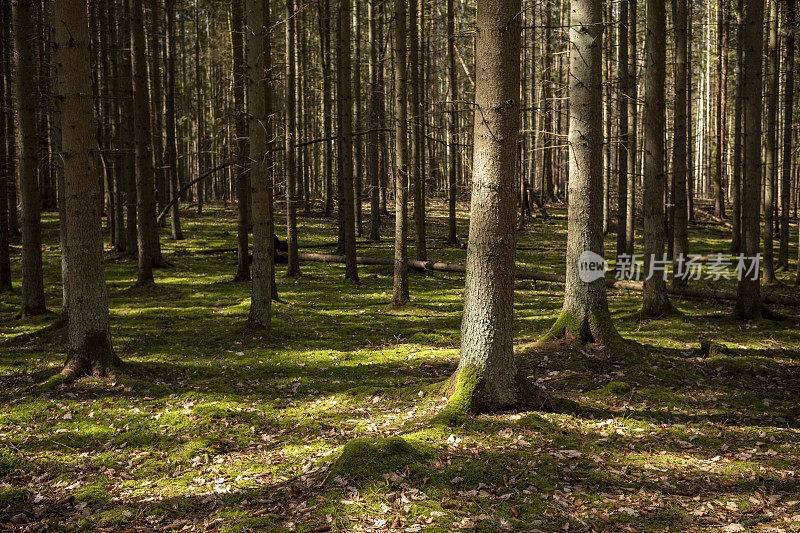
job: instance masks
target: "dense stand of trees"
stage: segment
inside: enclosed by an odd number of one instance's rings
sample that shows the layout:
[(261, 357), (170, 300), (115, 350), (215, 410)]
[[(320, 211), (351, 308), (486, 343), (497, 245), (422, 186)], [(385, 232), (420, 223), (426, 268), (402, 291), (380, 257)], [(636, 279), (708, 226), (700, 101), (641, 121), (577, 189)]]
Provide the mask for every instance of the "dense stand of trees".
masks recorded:
[[(575, 264), (584, 251), (603, 255), (603, 234), (616, 231), (616, 257), (644, 249), (646, 271), (654, 258), (680, 268), (679, 256), (690, 252), (687, 231), (689, 220), (722, 222), (730, 229), (731, 251), (763, 258), (763, 283), (774, 283), (777, 270), (790, 268), (789, 241), (800, 198), (795, 82), (797, 18), (795, 0), (622, 0), (560, 0), (513, 2), (486, 0), (63, 0), (40, 1), (2, 0), (0, 39), (0, 289), (12, 288), (11, 259), (21, 254), (22, 318), (46, 311), (42, 269), (41, 212), (58, 209), (63, 253), (64, 308), (70, 323), (89, 320), (89, 309), (107, 307), (96, 252), (103, 245), (138, 259), (138, 286), (157, 283), (153, 270), (167, 265), (161, 256), (158, 212), (170, 216), (170, 238), (182, 239), (181, 208), (191, 204), (198, 213), (220, 203), (237, 205), (237, 280), (250, 280), (252, 234), (252, 325), (269, 329), (275, 276), (273, 235), (276, 211), (286, 216), (287, 275), (300, 275), (298, 213), (320, 212), (328, 216), (346, 265), (346, 279), (358, 282), (356, 250), (368, 221), (370, 241), (389, 237), (384, 218), (394, 211), (394, 304), (400, 306), (409, 301), (408, 257), (411, 244), (417, 260), (428, 260), (426, 220), (439, 210), (447, 220), (447, 243), (469, 248), (463, 355), (491, 374), (488, 352), (512, 363), (505, 329), (514, 232), (549, 202), (568, 203), (569, 229), (564, 310), (547, 338), (570, 335), (584, 342), (621, 343), (609, 317), (603, 281), (581, 282)], [(658, 276), (644, 283), (642, 314), (658, 317), (672, 310), (665, 281)], [(737, 314), (749, 319), (762, 313), (759, 278), (740, 280)], [(107, 312), (92, 315), (93, 330), (69, 336), (76, 351), (88, 334), (108, 338)], [(459, 235), (459, 201), (471, 197), (470, 234)], [(77, 355), (81, 369), (114, 364), (113, 356)], [(514, 403), (487, 390), (484, 405)], [(488, 320), (497, 331), (490, 334), (472, 328)], [(687, 279), (674, 275), (672, 285), (683, 287)], [(94, 253), (85, 263), (75, 249)], [(20, 234), (20, 253), (10, 246)], [(500, 344), (482, 342), (487, 334)]]

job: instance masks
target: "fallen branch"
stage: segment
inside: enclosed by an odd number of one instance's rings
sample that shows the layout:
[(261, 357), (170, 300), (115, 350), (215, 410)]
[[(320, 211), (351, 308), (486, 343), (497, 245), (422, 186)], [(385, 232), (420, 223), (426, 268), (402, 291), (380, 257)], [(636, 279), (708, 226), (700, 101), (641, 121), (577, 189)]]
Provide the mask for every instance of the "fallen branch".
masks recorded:
[[(731, 301), (737, 301), (736, 293), (693, 287), (679, 288), (668, 286), (667, 290), (669, 294), (682, 298), (693, 299), (705, 299)], [(467, 270), (464, 264), (429, 261), (419, 261), (409, 260), (408, 265), (411, 269), (463, 273)], [(564, 275), (517, 269), (515, 275), (516, 279), (539, 281), (564, 284), (567, 279)], [(345, 256), (311, 253), (298, 253), (298, 259), (308, 261), (334, 263), (345, 263)], [(761, 299), (768, 304), (775, 304), (792, 307), (800, 307), (800, 299), (788, 296), (773, 294), (764, 294)], [(630, 290), (639, 292), (643, 291), (642, 283), (630, 281), (606, 280), (607, 288)], [(358, 256), (356, 260), (357, 264), (381, 266), (389, 266), (395, 264), (393, 259), (362, 257)], [(285, 252), (278, 252), (277, 257), (286, 257)]]
[(197, 178), (191, 181), (182, 188), (163, 209), (157, 218), (157, 223), (159, 226), (171, 208), (188, 189), (196, 183), (231, 165), (233, 162), (226, 162), (202, 174)]

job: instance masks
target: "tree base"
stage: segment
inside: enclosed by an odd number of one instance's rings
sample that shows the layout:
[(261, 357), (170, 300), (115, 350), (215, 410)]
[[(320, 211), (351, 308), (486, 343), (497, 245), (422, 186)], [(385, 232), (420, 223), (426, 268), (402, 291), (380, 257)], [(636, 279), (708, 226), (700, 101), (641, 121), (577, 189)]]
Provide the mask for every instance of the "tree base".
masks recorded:
[(634, 363), (641, 359), (642, 354), (640, 347), (634, 343), (626, 341), (619, 333), (613, 323), (609, 311), (605, 309), (592, 312), (585, 324), (577, 319), (571, 311), (564, 310), (551, 328), (539, 341), (541, 343), (552, 342), (564, 339), (574, 341), (580, 344), (594, 343), (602, 346), (626, 362)]
[(559, 407), (559, 400), (552, 397), (524, 376), (518, 373), (516, 379), (515, 401), (501, 404), (487, 399), (483, 395), (485, 380), (483, 371), (474, 365), (467, 365), (458, 369), (442, 386), (442, 393), (449, 398), (447, 406), (434, 417), (433, 423), (448, 426), (454, 426), (461, 425), (467, 421), (467, 415), (471, 413), (508, 410), (513, 409), (526, 409), (553, 412)]
[(643, 319), (647, 318), (651, 319), (674, 318), (685, 320), (686, 318), (685, 314), (674, 306), (670, 300), (667, 301), (664, 309), (657, 312), (656, 311), (648, 310), (643, 307), (639, 313), (639, 318)]

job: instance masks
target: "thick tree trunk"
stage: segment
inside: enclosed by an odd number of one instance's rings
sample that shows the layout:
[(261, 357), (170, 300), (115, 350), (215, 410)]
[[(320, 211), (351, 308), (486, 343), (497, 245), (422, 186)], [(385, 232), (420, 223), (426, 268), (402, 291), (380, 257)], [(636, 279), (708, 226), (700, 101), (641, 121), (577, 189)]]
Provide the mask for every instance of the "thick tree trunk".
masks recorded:
[(62, 373), (71, 378), (90, 371), (96, 375), (105, 375), (120, 363), (113, 350), (109, 327), (108, 299), (105, 282), (101, 225), (102, 197), (97, 166), (98, 161), (96, 131), (91, 98), (91, 80), (89, 56), (89, 37), (86, 0), (65, 0), (54, 3), (55, 37), (55, 58), (62, 126), (62, 158), (64, 166), (66, 227), (67, 241), (62, 253), (68, 266), (69, 307), (68, 349), (67, 362)]
[(130, 0), (131, 48), (134, 109), (134, 131), (136, 163), (137, 222), (138, 228), (138, 265), (137, 286), (153, 284), (153, 267), (162, 264), (156, 217), (150, 112), (147, 66), (144, 33), (142, 0)]
[(287, 53), (285, 69), (285, 151), (286, 193), (287, 239), (289, 253), (287, 269), (287, 276), (293, 277), (301, 274), (297, 257), (298, 246), (295, 190), (296, 186), (296, 179), (295, 120), (295, 89), (296, 77), (294, 56), (295, 0), (287, 0), (286, 5), (285, 40)]
[(735, 309), (735, 316), (746, 320), (759, 318), (761, 313), (760, 280), (757, 257), (760, 247), (759, 229), (760, 219), (761, 145), (761, 120), (763, 28), (763, 0), (744, 0), (744, 29), (740, 45), (744, 51), (742, 90), (744, 111), (742, 193), (742, 252), (746, 258), (744, 262), (747, 269), (755, 269), (755, 275), (743, 274), (739, 279), (737, 292), (738, 296)]
[(177, 195), (179, 186), (176, 138), (175, 87), (176, 70), (175, 63), (176, 52), (174, 23), (175, 13), (175, 0), (166, 0), (165, 7), (166, 63), (165, 123), (166, 128), (165, 145), (165, 156), (166, 176), (170, 193), (170, 199), (172, 203), (170, 225), (173, 240), (182, 240), (183, 236), (180, 223), (179, 202)]
[(409, 301), (407, 256), (407, 236), (408, 226), (407, 203), (407, 185), (409, 173), (409, 161), (407, 131), (407, 61), (406, 36), (407, 12), (405, 0), (395, 0), (395, 35), (394, 46), (395, 60), (394, 64), (395, 74), (395, 111), (396, 115), (395, 134), (396, 167), (395, 176), (395, 238), (394, 257), (393, 302), (395, 306), (403, 306)]
[(458, 130), (458, 84), (455, 60), (454, 0), (447, 0), (447, 58), (448, 64), (447, 71), (450, 100), (449, 106), (451, 110), (448, 126), (448, 143), (447, 147), (448, 161), (447, 167), (448, 175), (448, 244), (458, 244), (456, 211), (457, 203), (457, 175), (458, 141), (459, 137)]
[(520, 0), (480, 0), (477, 7), (476, 104), (480, 112), (475, 114), (474, 139), (474, 165), (469, 238), (461, 335), (460, 366), (451, 381), (451, 396), (447, 407), (464, 411), (477, 411), (516, 406), (522, 399), (517, 388), (517, 371), (513, 349), (513, 315), (516, 226), (515, 189), (518, 132), (520, 121)]
[(789, 266), (789, 221), (791, 186), (793, 117), (794, 109), (794, 90), (795, 40), (797, 17), (795, 0), (786, 0), (784, 12), (785, 42), (784, 102), (784, 123), (781, 191), (781, 216), (779, 265), (788, 270)]
[(628, 5), (628, 57), (629, 65), (628, 69), (629, 81), (628, 116), (628, 145), (627, 157), (628, 177), (626, 207), (626, 238), (627, 254), (632, 255), (634, 251), (636, 219), (636, 187), (638, 138), (637, 137), (638, 96), (637, 27), (637, 0), (629, 0)]
[(602, 123), (602, 0), (572, 0), (571, 7), (569, 85), (570, 94), (569, 109), (569, 175), (568, 232), (566, 258), (566, 278), (564, 307), (559, 318), (542, 340), (553, 340), (567, 336), (581, 342), (591, 342), (622, 347), (623, 342), (611, 320), (608, 308), (605, 282), (602, 277), (585, 283), (581, 278), (580, 269), (587, 252), (603, 256), (602, 213), (602, 171), (603, 152)]
[(272, 99), (267, 76), (271, 65), (271, 50), (269, 38), (269, 2), (264, 0), (247, 0), (246, 6), (247, 22), (247, 78), (250, 157), (249, 184), (251, 188), (253, 227), (253, 263), (251, 304), (248, 323), (252, 328), (271, 329), (271, 302), (274, 289), (274, 263), (273, 238), (274, 226), (272, 176), (270, 165), (271, 152), (268, 148), (268, 140), (271, 136)]
[(673, 25), (675, 34), (674, 114), (673, 135), (673, 158), (672, 201), (674, 206), (673, 225), (673, 273), (672, 286), (681, 287), (686, 286), (687, 278), (681, 274), (682, 259), (688, 255), (688, 217), (686, 191), (687, 169), (687, 90), (687, 57), (688, 51), (687, 42), (688, 4), (687, 0), (672, 0)]
[(352, 85), (351, 30), (351, 0), (340, 0), (338, 15), (337, 75), (338, 81), (338, 151), (341, 173), (340, 179), (341, 185), (339, 209), (344, 212), (340, 218), (344, 226), (344, 254), (347, 259), (345, 277), (352, 282), (358, 282), (357, 265), (355, 261), (356, 251), (355, 213), (353, 175), (353, 141), (352, 132), (353, 110)]
[(231, 0), (231, 18), (230, 22), (233, 64), (233, 91), (235, 112), (236, 152), (237, 164), (235, 168), (236, 175), (237, 203), (237, 272), (235, 276), (235, 281), (250, 280), (249, 259), (248, 225), (249, 153), (248, 126), (245, 104), (245, 63), (243, 39), (243, 25), (242, 0)]
[(17, 2), (14, 6), (14, 29), (17, 61), (16, 76), (16, 97), (20, 140), (19, 173), (22, 208), (22, 317), (26, 318), (46, 312), (43, 284), (41, 228), (40, 217), (40, 198), (38, 178), (36, 115), (36, 93), (34, 87), (34, 82), (36, 75), (35, 47), (31, 45), (38, 39), (31, 11), (34, 6), (28, 2)]
[(777, 0), (769, 0), (769, 16), (767, 34), (767, 47), (764, 65), (766, 70), (764, 88), (766, 129), (764, 139), (764, 221), (762, 233), (763, 249), (763, 280), (765, 284), (770, 284), (775, 282), (773, 251), (774, 243), (774, 212), (775, 192), (778, 164), (777, 158), (778, 152), (777, 131), (778, 93), (778, 13)]

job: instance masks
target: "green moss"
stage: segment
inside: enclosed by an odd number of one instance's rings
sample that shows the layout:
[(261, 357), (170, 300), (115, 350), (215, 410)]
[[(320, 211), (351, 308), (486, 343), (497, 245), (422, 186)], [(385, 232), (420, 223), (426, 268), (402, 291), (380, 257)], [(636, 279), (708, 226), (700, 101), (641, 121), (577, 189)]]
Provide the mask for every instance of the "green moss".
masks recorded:
[(385, 439), (363, 438), (353, 439), (346, 444), (330, 472), (333, 477), (340, 476), (352, 483), (356, 483), (374, 479), (381, 479), (384, 473), (402, 469), (406, 466), (416, 465), (423, 461), (429, 456), (430, 452), (420, 444), (414, 445), (402, 437), (390, 437)]
[(554, 324), (544, 336), (540, 338), (540, 342), (552, 342), (567, 337), (572, 338), (581, 342), (585, 342), (588, 336), (583, 327), (580, 321), (576, 318), (572, 312), (565, 309), (561, 313)]
[(106, 489), (104, 484), (93, 484), (76, 489), (73, 494), (77, 502), (86, 502), (90, 507), (95, 508), (102, 507), (110, 504), (112, 500), (111, 496)]
[(484, 377), (483, 370), (474, 365), (463, 365), (458, 368), (455, 375), (450, 377), (445, 383), (446, 391), (449, 395), (447, 406), (432, 419), (434, 424), (453, 426), (460, 425), (464, 422), (466, 414), (477, 411), (482, 407), (480, 397), (484, 384)]
[(622, 381), (612, 381), (605, 386), (604, 390), (612, 394), (619, 395), (627, 395), (631, 393), (631, 387), (629, 383)]
[(31, 493), (28, 489), (18, 487), (0, 486), (0, 509), (10, 506), (13, 508), (18, 508), (27, 505), (29, 497)]

